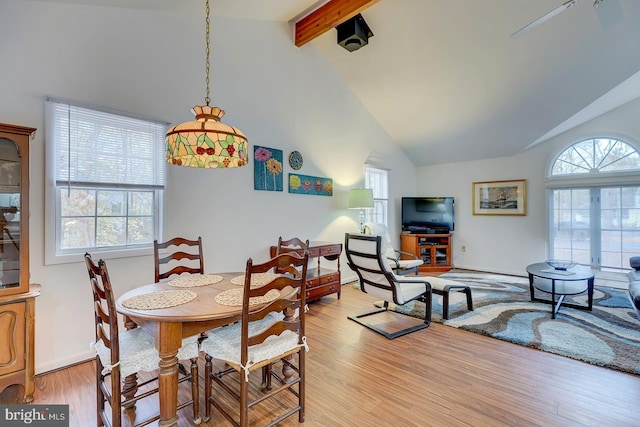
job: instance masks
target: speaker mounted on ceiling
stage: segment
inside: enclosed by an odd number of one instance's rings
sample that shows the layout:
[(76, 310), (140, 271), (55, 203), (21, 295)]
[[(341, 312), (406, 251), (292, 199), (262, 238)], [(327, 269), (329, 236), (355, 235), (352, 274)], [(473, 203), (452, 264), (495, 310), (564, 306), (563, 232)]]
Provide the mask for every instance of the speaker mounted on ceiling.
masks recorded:
[(368, 44), (368, 39), (374, 35), (367, 24), (361, 14), (354, 15), (354, 17), (335, 27), (337, 31), (337, 40), (338, 44), (347, 50), (352, 52)]

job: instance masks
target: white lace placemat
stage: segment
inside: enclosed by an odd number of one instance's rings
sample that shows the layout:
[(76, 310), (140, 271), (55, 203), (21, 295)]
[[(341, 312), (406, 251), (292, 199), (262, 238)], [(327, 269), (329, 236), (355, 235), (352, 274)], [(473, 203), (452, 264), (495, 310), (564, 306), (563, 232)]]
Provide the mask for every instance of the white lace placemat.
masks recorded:
[(194, 292), (187, 290), (167, 290), (165, 291), (159, 291), (135, 296), (125, 300), (121, 303), (124, 307), (132, 309), (143, 309), (148, 310), (172, 307), (186, 303), (196, 298), (197, 294)]
[[(269, 273), (255, 273), (251, 275), (251, 288), (261, 287), (270, 282), (276, 278), (282, 276), (281, 274)], [(240, 286), (244, 285), (245, 277), (244, 273), (231, 279), (231, 283)]]
[[(229, 306), (241, 306), (243, 302), (243, 288), (237, 288), (224, 291), (215, 296), (215, 301), (219, 304)], [(272, 289), (264, 295), (259, 297), (251, 297), (249, 301), (250, 305), (262, 304), (270, 302), (278, 298), (280, 294), (279, 290)]]
[(170, 280), (167, 284), (172, 287), (183, 288), (196, 287), (205, 286), (217, 283), (223, 280), (223, 278), (221, 275), (209, 274), (192, 274), (194, 275), (185, 276)]

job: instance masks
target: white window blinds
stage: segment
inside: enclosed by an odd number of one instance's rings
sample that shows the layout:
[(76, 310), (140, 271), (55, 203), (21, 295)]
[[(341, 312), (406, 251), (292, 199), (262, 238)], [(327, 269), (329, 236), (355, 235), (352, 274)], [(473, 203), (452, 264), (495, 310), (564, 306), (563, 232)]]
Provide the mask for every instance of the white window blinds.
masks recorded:
[(47, 99), (47, 118), (55, 122), (46, 128), (55, 132), (46, 139), (55, 143), (55, 175), (56, 185), (86, 185), (99, 186), (104, 183), (110, 187), (164, 188), (165, 180), (164, 136), (167, 128), (167, 124), (92, 109)]

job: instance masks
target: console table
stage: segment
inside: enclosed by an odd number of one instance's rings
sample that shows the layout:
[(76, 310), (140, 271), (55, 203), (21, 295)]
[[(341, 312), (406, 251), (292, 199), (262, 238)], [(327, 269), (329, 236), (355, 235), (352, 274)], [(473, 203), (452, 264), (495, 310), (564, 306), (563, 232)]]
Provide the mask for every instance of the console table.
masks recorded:
[[(309, 260), (317, 260), (316, 265), (309, 265), (307, 272), (306, 291), (306, 298), (307, 302), (313, 301), (330, 294), (336, 293), (339, 300), (340, 299), (341, 291), (340, 257), (342, 250), (342, 244), (332, 242), (316, 241), (309, 243), (308, 251), (309, 253)], [(322, 265), (322, 260), (337, 261), (336, 269)], [(277, 246), (270, 246), (270, 256), (273, 257), (276, 255)], [(302, 254), (302, 250), (293, 250), (289, 251)]]
[[(593, 295), (595, 274), (591, 268), (581, 265), (577, 265), (566, 270), (556, 270), (548, 264), (543, 262), (530, 265), (526, 268), (529, 276), (531, 301), (535, 301), (549, 303), (552, 305), (552, 319), (555, 319), (557, 313), (561, 305), (577, 309), (591, 311), (593, 306)], [(588, 298), (588, 302), (587, 306), (567, 303), (563, 302), (566, 295), (574, 295), (583, 293), (587, 292)], [(551, 300), (538, 298), (534, 296), (535, 288), (551, 295)]]

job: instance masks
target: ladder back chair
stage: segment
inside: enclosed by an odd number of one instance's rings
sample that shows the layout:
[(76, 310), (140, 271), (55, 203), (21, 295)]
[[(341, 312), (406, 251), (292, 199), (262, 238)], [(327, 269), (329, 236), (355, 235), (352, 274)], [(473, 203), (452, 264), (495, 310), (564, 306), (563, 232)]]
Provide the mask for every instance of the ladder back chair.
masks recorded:
[[(277, 407), (283, 410), (265, 425), (272, 426), (297, 413), (299, 422), (303, 422), (305, 415), (305, 353), (308, 349), (305, 334), (305, 302), (308, 255), (306, 250), (303, 256), (293, 253), (281, 254), (262, 264), (254, 264), (251, 259), (247, 260), (242, 298), (242, 320), (232, 325), (209, 331), (209, 337), (202, 342), (201, 349), (206, 353), (205, 360), (205, 421), (210, 419), (212, 406), (234, 425), (244, 427), (255, 423), (249, 423), (249, 409), (264, 401), (278, 398)], [(230, 407), (228, 400), (219, 397), (224, 391), (237, 400), (240, 409)], [(250, 372), (261, 369), (263, 380), (250, 382)], [(291, 268), (299, 270), (300, 275), (266, 273), (275, 269), (286, 272)], [(212, 358), (224, 362), (219, 372), (213, 372)], [(277, 373), (273, 368), (282, 365), (282, 374)], [(272, 379), (276, 380), (277, 387), (273, 388)], [(251, 278), (261, 279), (259, 283)]]
[[(202, 245), (202, 238), (198, 237), (195, 241), (180, 237), (176, 237), (165, 242), (160, 243), (154, 239), (155, 282), (168, 278), (173, 275), (179, 275), (184, 273), (197, 274), (204, 274), (204, 261)], [(167, 255), (161, 252), (166, 250)]]
[[(154, 279), (156, 283), (175, 275), (180, 275), (185, 273), (194, 274), (204, 274), (204, 261), (202, 239), (200, 235), (196, 240), (192, 240), (181, 237), (175, 237), (167, 241), (163, 242), (154, 241), (154, 260), (155, 274)], [(206, 336), (206, 332), (202, 332), (199, 339), (201, 342)], [(184, 369), (183, 365), (179, 364), (179, 369)], [(196, 377), (196, 386), (198, 386)]]
[[(304, 241), (296, 237), (287, 240), (283, 240), (283, 238), (279, 237), (277, 246), (276, 247), (276, 256), (285, 253), (294, 251), (300, 254), (307, 250), (309, 246), (309, 240), (307, 239)], [(291, 274), (299, 274), (299, 270), (287, 271)], [(286, 271), (281, 271), (273, 270), (277, 273), (285, 273)]]
[[(138, 380), (138, 372), (153, 372), (157, 370), (160, 358), (156, 349), (154, 337), (130, 322), (126, 325), (133, 328), (120, 331), (113, 292), (106, 264), (102, 259), (95, 263), (89, 253), (84, 256), (90, 280), (94, 304), (95, 335), (96, 339), (92, 346), (96, 352), (97, 418), (97, 427), (108, 426), (119, 427), (123, 424), (122, 409), (134, 409), (137, 401), (157, 393), (157, 374), (143, 381)], [(191, 372), (182, 375), (178, 382), (191, 381), (191, 399), (177, 405), (179, 410), (192, 404), (194, 424), (200, 424), (197, 358), (199, 354), (197, 335), (183, 339), (181, 350), (177, 354), (178, 359), (191, 359)], [(160, 419), (159, 410), (158, 414), (146, 420), (135, 423), (135, 412), (128, 414), (130, 423), (136, 426), (143, 426)], [(110, 412), (106, 407), (107, 403), (110, 407)]]

